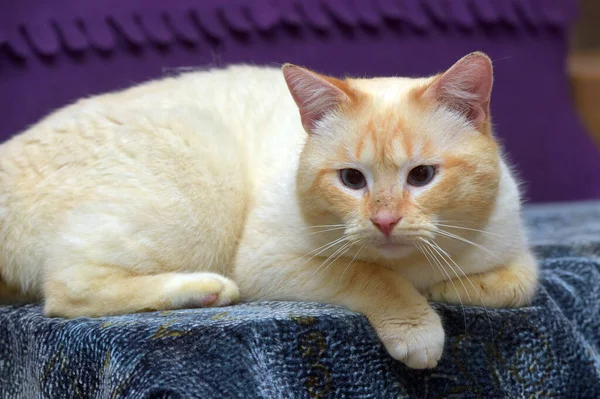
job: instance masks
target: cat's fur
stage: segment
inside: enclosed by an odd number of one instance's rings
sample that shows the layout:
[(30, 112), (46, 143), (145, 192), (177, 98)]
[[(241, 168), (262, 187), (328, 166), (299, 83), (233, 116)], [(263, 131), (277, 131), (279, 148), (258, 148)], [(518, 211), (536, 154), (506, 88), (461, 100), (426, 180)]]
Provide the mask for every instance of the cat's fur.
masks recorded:
[[(0, 296), (11, 296), (15, 288), (28, 298), (44, 300), (46, 315), (68, 317), (109, 315), (147, 310), (226, 305), (239, 300), (269, 299), (319, 301), (347, 306), (368, 316), (391, 355), (412, 367), (434, 367), (443, 352), (444, 332), (439, 318), (425, 299), (492, 306), (521, 306), (532, 300), (538, 271), (522, 231), (518, 189), (492, 135), (489, 108), (492, 79), (491, 61), (479, 52), (465, 57), (444, 74), (422, 79), (390, 78), (336, 80), (289, 64), (280, 69), (244, 66), (190, 73), (151, 82), (130, 89), (81, 100), (54, 113), (0, 147)], [(408, 171), (421, 164), (438, 166), (436, 177), (424, 188), (407, 185)], [(341, 183), (338, 169), (355, 168), (366, 174), (368, 187), (354, 191)], [(397, 221), (389, 239), (372, 222), (382, 218)]]

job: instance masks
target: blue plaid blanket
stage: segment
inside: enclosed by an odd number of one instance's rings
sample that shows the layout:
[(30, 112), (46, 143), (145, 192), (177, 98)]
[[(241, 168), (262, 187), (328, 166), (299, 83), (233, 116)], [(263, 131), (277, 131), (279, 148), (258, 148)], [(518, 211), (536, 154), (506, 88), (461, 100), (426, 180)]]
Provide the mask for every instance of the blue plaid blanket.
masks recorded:
[(39, 305), (0, 307), (0, 398), (15, 398), (370, 398), (600, 398), (600, 202), (527, 207), (526, 217), (531, 237), (542, 263), (542, 283), (534, 304), (528, 308), (499, 310), (445, 305), (437, 305), (447, 331), (445, 355), (435, 370), (417, 371), (408, 369), (388, 356), (365, 317), (343, 308), (311, 303), (270, 302), (245, 304), (223, 308), (170, 311), (91, 319), (62, 320), (44, 318)]

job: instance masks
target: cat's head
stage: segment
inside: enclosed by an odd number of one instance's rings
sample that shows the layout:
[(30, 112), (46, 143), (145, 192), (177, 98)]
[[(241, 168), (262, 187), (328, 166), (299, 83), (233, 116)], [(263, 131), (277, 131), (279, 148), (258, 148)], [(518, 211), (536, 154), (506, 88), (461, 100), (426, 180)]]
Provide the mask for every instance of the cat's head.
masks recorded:
[(350, 79), (341, 80), (317, 74), (301, 67), (287, 64), (283, 68), (284, 77), (300, 112), (302, 124), (309, 136), (301, 155), (297, 175), (298, 194), (303, 213), (312, 225), (342, 225), (348, 240), (360, 246), (365, 245), (385, 258), (402, 258), (413, 252), (417, 243), (433, 238), (438, 224), (451, 223), (473, 226), (482, 225), (489, 215), (498, 191), (499, 175), (499, 158), (498, 147), (492, 135), (489, 104), (493, 78), (491, 61), (484, 53), (472, 53), (463, 58), (445, 72), (432, 77), (416, 79), (402, 78)]

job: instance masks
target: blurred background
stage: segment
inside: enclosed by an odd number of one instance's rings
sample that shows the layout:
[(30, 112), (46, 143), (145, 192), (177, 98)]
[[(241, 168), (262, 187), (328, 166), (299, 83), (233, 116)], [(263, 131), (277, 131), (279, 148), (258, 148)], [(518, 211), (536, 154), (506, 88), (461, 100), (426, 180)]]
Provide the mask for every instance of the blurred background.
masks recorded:
[(596, 144), (600, 147), (600, 0), (579, 0), (580, 11), (571, 33), (571, 44), (569, 62), (569, 75), (572, 85), (575, 104), (589, 132), (594, 138)]
[(78, 0), (0, 0), (0, 140), (4, 140), (24, 129), (52, 110), (85, 96), (127, 87), (140, 82), (190, 69), (241, 63), (277, 66), (289, 61), (335, 76), (351, 75), (364, 77), (385, 75), (424, 76), (442, 71), (469, 52), (480, 50), (489, 54), (495, 65), (495, 83), (492, 100), (492, 111), (496, 134), (523, 182), (526, 200), (533, 202), (575, 201), (600, 198), (600, 111), (600, 25), (600, 2), (596, 0), (205, 0), (117, 0), (82, 1)]

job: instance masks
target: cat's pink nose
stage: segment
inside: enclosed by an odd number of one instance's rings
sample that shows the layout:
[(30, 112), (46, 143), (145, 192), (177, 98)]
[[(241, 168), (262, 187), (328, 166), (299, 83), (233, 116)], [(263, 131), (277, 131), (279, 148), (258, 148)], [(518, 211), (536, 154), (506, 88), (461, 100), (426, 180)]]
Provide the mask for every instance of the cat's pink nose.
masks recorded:
[(389, 215), (383, 214), (381, 215), (376, 215), (371, 218), (372, 223), (387, 237), (389, 237), (392, 231), (396, 225), (400, 222), (401, 218)]

